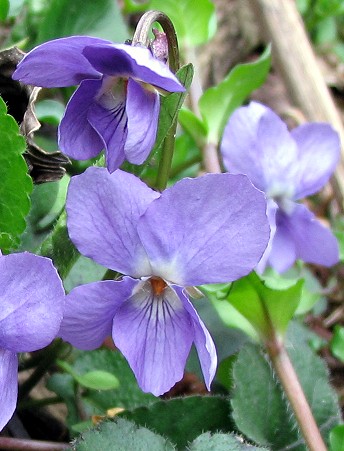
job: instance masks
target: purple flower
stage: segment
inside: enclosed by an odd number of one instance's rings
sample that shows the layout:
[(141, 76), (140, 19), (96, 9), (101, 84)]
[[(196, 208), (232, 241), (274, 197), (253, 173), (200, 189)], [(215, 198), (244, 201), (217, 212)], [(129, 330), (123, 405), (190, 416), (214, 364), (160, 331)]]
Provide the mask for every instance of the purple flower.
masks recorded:
[(272, 231), (269, 245), (258, 267), (261, 272), (268, 263), (279, 272), (287, 270), (299, 258), (306, 262), (330, 266), (338, 261), (338, 245), (334, 236), (328, 228), (324, 227), (304, 205), (295, 202), (296, 200), (315, 193), (321, 189), (334, 171), (340, 155), (340, 144), (338, 135), (330, 125), (322, 123), (309, 123), (298, 127), (289, 132), (282, 120), (271, 109), (252, 101), (248, 106), (237, 109), (229, 120), (225, 129), (221, 146), (224, 164), (228, 171), (247, 175), (255, 186), (267, 194), (268, 200), (267, 213)]
[(164, 63), (153, 57), (147, 48), (112, 43), (101, 39), (83, 36), (75, 36), (50, 41), (39, 46), (30, 51), (19, 64), (13, 75), (14, 79), (29, 84), (49, 88), (81, 84), (68, 103), (64, 116), (59, 127), (59, 147), (68, 156), (75, 159), (85, 160), (96, 156), (105, 148), (107, 167), (111, 173), (120, 166), (125, 159), (134, 164), (142, 164), (148, 156), (155, 142), (160, 104), (157, 88), (170, 92), (181, 92), (185, 89)]
[(268, 242), (269, 232), (264, 195), (253, 187), (247, 177), (227, 174), (209, 174), (196, 179), (184, 179), (160, 194), (154, 191), (133, 175), (119, 170), (111, 174), (106, 169), (91, 167), (83, 174), (72, 178), (67, 199), (67, 223), (70, 237), (81, 253), (107, 267), (126, 275), (119, 281), (103, 281), (77, 287), (67, 296), (60, 336), (80, 349), (96, 349), (110, 333), (116, 345), (126, 357), (143, 391), (159, 395), (165, 392), (181, 378), (192, 343), (196, 346), (208, 390), (216, 369), (216, 353), (212, 339), (189, 299), (183, 287), (218, 282), (229, 282), (247, 274), (257, 264)]
[(0, 431), (6, 425), (15, 410), (17, 398), (17, 369), (18, 365), (17, 352), (31, 352), (47, 346), (56, 336), (62, 319), (62, 309), (64, 294), (62, 283), (50, 259), (24, 252), (22, 253), (0, 256), (0, 284), (1, 288), (0, 337)]

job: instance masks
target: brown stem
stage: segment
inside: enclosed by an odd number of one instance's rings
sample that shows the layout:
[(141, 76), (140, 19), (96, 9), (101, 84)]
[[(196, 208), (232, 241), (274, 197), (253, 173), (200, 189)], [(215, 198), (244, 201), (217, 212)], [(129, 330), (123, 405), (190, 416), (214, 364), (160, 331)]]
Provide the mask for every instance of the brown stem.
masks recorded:
[(311, 410), (300, 383), (297, 375), (291, 362), (283, 343), (276, 338), (271, 339), (266, 345), (266, 348), (274, 368), (287, 396), (303, 435), (306, 444), (310, 451), (327, 451), (326, 447), (314, 418)]
[(0, 437), (0, 450), (21, 451), (61, 451), (69, 449), (70, 445), (66, 443), (60, 443), (47, 441), (43, 441), (13, 438), (7, 437)]

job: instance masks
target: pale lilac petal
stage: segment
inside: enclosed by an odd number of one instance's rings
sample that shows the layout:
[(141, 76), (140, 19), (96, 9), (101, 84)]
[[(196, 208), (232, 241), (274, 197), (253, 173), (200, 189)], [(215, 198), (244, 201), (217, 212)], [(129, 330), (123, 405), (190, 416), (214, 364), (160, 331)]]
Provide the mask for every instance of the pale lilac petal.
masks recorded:
[(59, 329), (62, 318), (64, 295), (62, 283), (50, 259), (24, 252), (0, 257), (0, 280), (1, 292), (0, 299), (1, 303), (0, 318), (0, 348), (18, 352), (30, 352), (47, 346), (55, 337)]
[(79, 84), (84, 79), (89, 79), (100, 78), (101, 74), (96, 70), (84, 56), (82, 52), (85, 47), (94, 44), (107, 44), (111, 41), (85, 36), (73, 36), (54, 40), (47, 42), (36, 47), (27, 54), (19, 64), (13, 75), (13, 79), (22, 81), (24, 83), (49, 88), (70, 86)]
[(271, 252), (272, 248), (272, 244), (276, 231), (276, 218), (275, 220), (277, 209), (278, 211), (278, 205), (271, 199), (267, 199), (267, 217), (269, 222), (270, 228), (270, 237), (268, 245), (260, 261), (255, 269), (258, 273), (262, 274), (268, 264), (268, 262)]
[(111, 90), (106, 90), (89, 108), (87, 117), (89, 122), (98, 133), (102, 139), (105, 148), (107, 168), (111, 172), (115, 171), (123, 162), (125, 158), (124, 147), (127, 137), (127, 114), (125, 104), (125, 92), (121, 89), (117, 89), (115, 93)]
[(59, 334), (58, 335), (66, 341), (70, 342), (73, 346), (83, 350), (89, 350), (98, 348), (107, 336), (111, 335), (113, 319), (115, 312), (122, 303), (131, 296), (133, 289), (138, 282), (128, 277), (126, 277), (119, 281), (104, 281), (92, 283), (74, 288), (66, 297), (64, 309), (64, 315)]
[(215, 375), (217, 366), (217, 356), (214, 343), (209, 333), (197, 312), (181, 288), (174, 286), (174, 287), (182, 301), (185, 308), (189, 314), (193, 324), (194, 343), (198, 354), (206, 386), (209, 392), (211, 383)]
[(11, 418), (15, 410), (17, 401), (18, 383), (17, 381), (18, 377), (18, 364), (17, 355), (13, 352), (2, 349), (0, 349), (0, 403), (1, 407), (0, 412), (0, 432)]
[(295, 162), (297, 158), (297, 147), (290, 135), (284, 122), (269, 108), (252, 101), (248, 106), (239, 108), (230, 118), (225, 129), (221, 149), (224, 159), (224, 163), (229, 172), (246, 174), (256, 187), (272, 196), (283, 194), (292, 187), (297, 176), (297, 166)]
[(295, 200), (316, 193), (327, 183), (337, 164), (340, 156), (340, 142), (339, 137), (335, 130), (328, 124), (320, 123), (303, 124), (291, 131), (291, 135), (296, 142), (298, 147), (298, 157), (295, 163), (298, 167), (299, 174), (299, 182), (296, 187)]
[(93, 259), (100, 264), (124, 274), (139, 277), (151, 274), (151, 268), (145, 251), (137, 234), (137, 221), (150, 203), (160, 195), (151, 189), (134, 175), (118, 170), (111, 174), (105, 168), (95, 167), (90, 167), (82, 174), (72, 178), (69, 187), (67, 198), (67, 222), (70, 238), (82, 254)]
[(82, 52), (96, 70), (104, 74), (112, 76), (130, 77), (153, 85), (171, 92), (182, 92), (186, 90), (180, 83), (173, 73), (168, 69), (167, 65), (152, 56), (151, 52), (147, 48), (141, 47), (135, 47), (123, 44), (102, 44), (98, 45), (92, 45), (85, 48)]
[(88, 121), (87, 117), (89, 109), (94, 104), (94, 99), (102, 84), (101, 80), (84, 80), (69, 101), (59, 127), (59, 147), (65, 154), (74, 159), (83, 160), (95, 157), (104, 147), (103, 141)]
[(338, 244), (336, 239), (330, 230), (321, 224), (309, 210), (303, 204), (294, 204), (294, 210), (288, 215), (279, 210), (276, 215), (276, 224), (277, 230), (275, 235), (269, 260), (270, 263), (277, 271), (282, 272), (286, 270), (293, 264), (296, 259), (300, 259), (308, 263), (312, 263), (327, 266), (331, 266), (337, 263), (339, 258)]
[(210, 174), (194, 179), (184, 179), (162, 193), (161, 197), (152, 202), (143, 216), (139, 219), (138, 232), (149, 257), (154, 274), (181, 286), (228, 282), (244, 276), (254, 268), (260, 259), (267, 245), (269, 237), (269, 226), (266, 214), (266, 202), (263, 193), (255, 189), (247, 177), (243, 175), (233, 175), (228, 174)]
[(175, 291), (171, 287), (167, 287), (159, 296), (154, 295), (149, 280), (138, 284), (132, 297), (127, 300), (116, 312), (113, 323), (113, 339), (115, 344), (123, 353), (136, 376), (139, 385), (144, 392), (151, 392), (157, 396), (166, 392), (178, 381), (182, 378), (187, 357), (190, 351), (193, 340), (193, 324), (189, 315)]
[(144, 89), (137, 83), (133, 80), (129, 80), (128, 87), (126, 108), (128, 119), (128, 134), (124, 150), (128, 161), (134, 164), (142, 164), (147, 158), (154, 145), (157, 131), (160, 106), (159, 96), (157, 92), (152, 92)]

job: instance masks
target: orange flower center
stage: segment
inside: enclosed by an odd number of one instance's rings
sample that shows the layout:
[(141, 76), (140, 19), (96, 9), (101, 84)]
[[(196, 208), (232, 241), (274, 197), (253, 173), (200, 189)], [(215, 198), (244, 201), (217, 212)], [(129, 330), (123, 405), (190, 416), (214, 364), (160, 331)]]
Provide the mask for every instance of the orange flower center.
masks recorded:
[(158, 277), (154, 277), (149, 279), (152, 287), (152, 289), (155, 295), (161, 295), (161, 294), (167, 286), (166, 282), (162, 279)]

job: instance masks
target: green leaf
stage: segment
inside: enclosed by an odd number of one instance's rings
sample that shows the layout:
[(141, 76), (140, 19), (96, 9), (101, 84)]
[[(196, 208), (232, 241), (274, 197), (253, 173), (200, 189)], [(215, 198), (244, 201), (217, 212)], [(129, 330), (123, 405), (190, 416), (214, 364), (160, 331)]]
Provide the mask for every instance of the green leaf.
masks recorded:
[(266, 448), (263, 448), (245, 444), (242, 439), (242, 438), (233, 434), (220, 434), (222, 433), (213, 434), (206, 432), (198, 437), (189, 445), (188, 450), (191, 451), (257, 451), (270, 451)]
[(176, 30), (177, 35), (182, 47), (187, 46), (193, 47), (207, 42), (213, 37), (216, 31), (216, 24), (215, 5), (209, 0), (164, 0), (162, 3), (161, 0), (152, 0), (149, 4), (149, 9), (155, 9), (164, 12), (171, 20)]
[(58, 361), (58, 365), (73, 377), (77, 383), (84, 387), (95, 390), (106, 390), (115, 389), (119, 387), (119, 382), (117, 378), (112, 374), (106, 371), (100, 370), (95, 370), (89, 371), (83, 374), (79, 374), (73, 370), (72, 366), (66, 362), (62, 360)]
[(139, 407), (131, 411), (120, 412), (119, 416), (130, 420), (139, 425), (144, 425), (157, 433), (169, 438), (180, 449), (184, 450), (188, 442), (193, 440), (204, 431), (214, 432), (218, 431), (229, 432), (233, 431), (234, 426), (230, 418), (230, 409), (228, 400), (224, 397), (206, 396), (208, 397), (195, 396), (178, 399), (162, 400), (150, 405), (146, 407)]
[(192, 82), (194, 71), (193, 65), (190, 63), (182, 67), (177, 71), (176, 75), (181, 84), (185, 87), (186, 91), (181, 93), (172, 93), (161, 99), (161, 103), (159, 121), (156, 141), (155, 145), (155, 149), (158, 149), (161, 145), (173, 123), (174, 123), (177, 118), (178, 113), (183, 104), (189, 88)]
[(298, 281), (295, 285), (283, 290), (274, 290), (264, 285), (264, 284), (254, 272), (247, 276), (233, 283), (229, 292), (227, 299), (230, 304), (242, 315), (250, 322), (263, 341), (268, 339), (277, 332), (279, 335), (283, 336), (292, 317), (299, 303), (303, 284), (302, 280)]
[(25, 140), (19, 131), (19, 127), (13, 117), (7, 114), (7, 110), (4, 101), (0, 97), (0, 177), (1, 181), (0, 188), (0, 249), (6, 252), (13, 248), (18, 247), (20, 240), (20, 236), (24, 231), (26, 227), (26, 223), (25, 218), (29, 211), (30, 207), (30, 200), (29, 196), (33, 187), (31, 178), (27, 174), (28, 168), (22, 155), (26, 148)]
[(207, 127), (208, 141), (217, 144), (221, 137), (225, 126), (230, 116), (235, 109), (240, 106), (250, 93), (262, 85), (266, 79), (270, 68), (271, 58), (271, 50), (268, 46), (258, 60), (252, 63), (240, 64), (234, 67), (228, 75), (219, 85), (210, 88), (205, 91), (199, 101), (199, 105), (202, 117)]
[[(232, 402), (234, 420), (240, 431), (260, 445), (270, 446), (274, 449), (292, 449), (296, 451), (305, 451), (305, 445), (296, 443), (303, 443), (296, 421), (288, 402), (265, 356), (258, 346), (248, 344), (240, 351), (234, 366), (234, 386)], [(340, 418), (338, 405), (335, 393), (329, 384), (327, 370), (322, 360), (311, 351), (310, 347), (288, 335), (288, 351), (306, 396), (322, 434), (326, 441), (330, 429), (339, 422)]]
[(10, 7), (10, 3), (9, 0), (0, 0), (0, 21), (5, 21), (8, 15)]
[(117, 2), (110, 0), (100, 0), (94, 1), (74, 0), (71, 4), (70, 0), (51, 0), (39, 25), (37, 44), (60, 37), (75, 35), (88, 35), (111, 40), (115, 42), (123, 42), (129, 37), (129, 33), (120, 12)]
[(344, 425), (342, 424), (333, 428), (330, 433), (330, 451), (343, 451), (344, 447)]
[(339, 359), (339, 360), (344, 361), (344, 327), (337, 325), (336, 325), (334, 329), (334, 333), (332, 338), (330, 342), (330, 348), (333, 355)]
[(123, 419), (117, 419), (116, 422), (107, 421), (102, 423), (96, 428), (83, 433), (77, 441), (72, 444), (72, 451), (115, 451), (126, 450), (145, 451), (148, 449), (151, 451), (173, 451), (175, 448), (168, 440), (154, 433), (148, 429), (143, 427), (138, 427), (134, 424)]
[(83, 401), (95, 408), (94, 413), (104, 413), (109, 409), (115, 407), (132, 408), (141, 405), (145, 405), (157, 400), (154, 396), (150, 394), (142, 392), (138, 386), (135, 378), (127, 362), (121, 354), (117, 351), (104, 349), (90, 351), (81, 353), (72, 365), (73, 371), (79, 374), (83, 374), (99, 368), (111, 374), (115, 375), (119, 382), (119, 387), (115, 390), (110, 390), (106, 392), (90, 391), (84, 394)]
[(196, 116), (190, 109), (182, 108), (179, 113), (178, 119), (180, 124), (185, 132), (192, 137), (192, 138), (199, 147), (203, 147), (202, 146), (206, 138), (207, 134), (206, 128), (201, 119)]
[(65, 279), (74, 264), (80, 255), (72, 242), (70, 241), (66, 224), (66, 214), (64, 211), (60, 216), (53, 230), (42, 243), (39, 251), (40, 255), (48, 257), (52, 259), (56, 268), (58, 271), (61, 278)]

